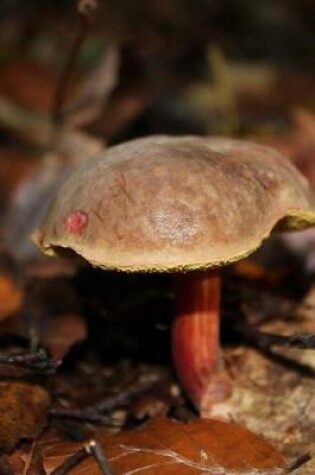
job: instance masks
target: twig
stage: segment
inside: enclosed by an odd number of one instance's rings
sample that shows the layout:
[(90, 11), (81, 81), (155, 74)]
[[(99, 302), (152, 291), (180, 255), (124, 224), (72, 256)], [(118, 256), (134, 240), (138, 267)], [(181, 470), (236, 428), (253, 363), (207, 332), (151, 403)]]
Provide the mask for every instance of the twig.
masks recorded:
[(89, 449), (92, 456), (93, 455), (94, 456), (103, 474), (108, 475), (113, 475), (113, 473), (107, 461), (106, 457), (102, 448), (100, 444), (94, 440), (91, 440), (88, 445), (87, 450)]
[(103, 415), (92, 407), (85, 408), (51, 408), (50, 415), (55, 418), (62, 419), (71, 419), (85, 422), (89, 422), (103, 425), (113, 427), (120, 427), (122, 423), (117, 423), (111, 416), (107, 416)]
[(66, 475), (75, 467), (89, 456), (93, 456), (98, 464), (102, 474), (105, 475), (114, 475), (107, 461), (106, 457), (102, 448), (99, 443), (94, 440), (90, 440), (85, 446), (73, 455), (66, 459), (61, 465), (51, 472), (51, 475)]
[(61, 362), (58, 360), (52, 360), (49, 356), (48, 352), (42, 348), (38, 348), (37, 352), (14, 355), (0, 353), (0, 364), (9, 364), (21, 366), (45, 372), (54, 372), (60, 366)]
[(245, 337), (245, 339), (261, 348), (265, 349), (274, 346), (279, 346), (288, 348), (307, 349), (315, 349), (315, 335), (310, 333), (304, 333), (289, 335), (279, 335), (270, 333), (262, 332), (243, 322), (234, 326), (235, 331)]
[(304, 465), (312, 459), (310, 453), (305, 453), (292, 463), (288, 468), (286, 473), (288, 474), (300, 468), (300, 467)]
[(62, 110), (71, 75), (79, 53), (86, 39), (93, 23), (93, 13), (97, 6), (97, 0), (79, 0), (77, 8), (78, 10), (80, 20), (77, 33), (67, 57), (58, 82), (55, 93), (52, 111), (52, 119), (56, 128), (59, 126), (63, 118)]
[(92, 422), (112, 426), (119, 426), (122, 424), (116, 423), (115, 419), (109, 416), (105, 416), (101, 413), (107, 413), (118, 407), (126, 404), (133, 398), (143, 394), (150, 390), (157, 381), (151, 381), (147, 384), (140, 387), (133, 387), (112, 396), (103, 399), (95, 404), (82, 408), (52, 408), (50, 413), (52, 417), (56, 418), (73, 419)]
[(73, 455), (66, 459), (67, 460), (61, 464), (63, 465), (61, 465), (51, 472), (51, 475), (64, 475), (68, 474), (71, 470), (71, 469), (75, 467), (81, 462), (91, 455), (90, 454), (87, 450), (85, 446)]

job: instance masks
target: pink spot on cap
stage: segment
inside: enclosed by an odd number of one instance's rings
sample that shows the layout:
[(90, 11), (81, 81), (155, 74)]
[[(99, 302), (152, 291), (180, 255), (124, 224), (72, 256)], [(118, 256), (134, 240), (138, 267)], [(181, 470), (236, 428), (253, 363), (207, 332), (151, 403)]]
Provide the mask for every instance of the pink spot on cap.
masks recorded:
[(87, 225), (88, 223), (88, 216), (84, 211), (78, 210), (68, 216), (65, 223), (66, 229), (70, 234), (81, 234), (81, 233)]

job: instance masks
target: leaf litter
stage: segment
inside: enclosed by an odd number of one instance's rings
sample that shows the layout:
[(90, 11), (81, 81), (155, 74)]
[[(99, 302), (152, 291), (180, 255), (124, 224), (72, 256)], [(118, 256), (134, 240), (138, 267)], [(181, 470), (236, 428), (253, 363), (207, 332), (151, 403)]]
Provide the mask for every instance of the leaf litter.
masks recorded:
[[(148, 292), (147, 284), (140, 280), (121, 283), (113, 276), (104, 277), (75, 263), (69, 267), (60, 260), (58, 264), (34, 256), (27, 243), (29, 233), (48, 205), (52, 195), (64, 178), (80, 161), (89, 159), (108, 141), (116, 141), (150, 132), (202, 133), (205, 129), (210, 133), (226, 130), (226, 119), (232, 118), (233, 128), (251, 121), (250, 132), (269, 111), (281, 120), (292, 117), (288, 129), (279, 136), (269, 131), (275, 126), (267, 122), (268, 133), (256, 135), (284, 151), (313, 183), (314, 179), (314, 114), (306, 108), (296, 108), (296, 104), (312, 104), (312, 74), (296, 71), (280, 73), (274, 65), (258, 66), (230, 65), (220, 50), (218, 55), (225, 71), (216, 84), (210, 82), (211, 70), (219, 65), (213, 60), (204, 65), (207, 75), (201, 81), (190, 78), (187, 84), (177, 77), (182, 62), (176, 55), (176, 41), (170, 41), (167, 48), (159, 36), (152, 35), (143, 50), (143, 37), (140, 50), (135, 37), (126, 49), (101, 40), (101, 53), (96, 68), (80, 64), (69, 85), (63, 110), (64, 127), (55, 138), (49, 115), (56, 81), (50, 67), (25, 59), (32, 51), (5, 67), (0, 79), (0, 106), (1, 148), (0, 177), (6, 218), (0, 231), (7, 236), (4, 251), (11, 250), (17, 258), (22, 281), (9, 272), (0, 273), (0, 289), (3, 320), (0, 326), (1, 349), (10, 355), (36, 353), (39, 343), (49, 349), (54, 360), (63, 358), (63, 365), (50, 375), (28, 367), (1, 365), (1, 406), (0, 440), (3, 451), (15, 451), (0, 458), (0, 469), (6, 474), (36, 475), (49, 473), (84, 444), (68, 441), (98, 439), (116, 474), (151, 473), (180, 473), (243, 474), (285, 473), (284, 459), (275, 446), (293, 463), (305, 454), (314, 455), (314, 351), (271, 347), (265, 352), (227, 330), (223, 332), (224, 352), (235, 387), (232, 399), (213, 411), (213, 416), (235, 421), (225, 425), (224, 433), (213, 431), (213, 426), (225, 423), (216, 421), (198, 421), (185, 425), (154, 417), (163, 414), (182, 421), (196, 420), (196, 414), (186, 401), (170, 370), (168, 347), (171, 298), (164, 299), (166, 286), (154, 281), (155, 297), (144, 302), (136, 296)], [(314, 231), (285, 238), (283, 242), (294, 262), (272, 271), (248, 262), (227, 278), (235, 287), (225, 297), (240, 295), (247, 322), (265, 333), (287, 335), (303, 332), (314, 333), (313, 263)], [(129, 33), (117, 33), (130, 37), (129, 13), (118, 9), (114, 17), (106, 4), (106, 16), (99, 10), (99, 20), (111, 29), (110, 20), (121, 18)], [(176, 5), (166, 12), (153, 1), (148, 25), (162, 14), (165, 22), (178, 22)], [(90, 456), (69, 473), (91, 474), (102, 473)], [(185, 117), (184, 125), (178, 110), (188, 111), (185, 97), (193, 85), (198, 86), (198, 96), (189, 103), (196, 117)], [(307, 462), (296, 470), (297, 475), (314, 475), (314, 460), (304, 457)], [(237, 81), (240, 73), (248, 80), (250, 69), (255, 79), (249, 90)], [(187, 29), (185, 39), (186, 48), (200, 31)], [(48, 39), (38, 30), (33, 39), (37, 47)], [(236, 424), (265, 436), (274, 446), (269, 445)], [(65, 16), (56, 22), (71, 28), (74, 19)], [(87, 50), (98, 43), (93, 31)], [(279, 254), (274, 251), (268, 261), (276, 262)], [(222, 122), (213, 107), (224, 111)], [(305, 2), (294, 8), (302, 15)], [(92, 342), (86, 339), (87, 329), (93, 334)], [(94, 420), (84, 418), (92, 409)], [(60, 66), (60, 51), (53, 61)], [(29, 15), (37, 11), (29, 3)], [(241, 290), (235, 283), (240, 277), (242, 281)], [(207, 123), (201, 126), (199, 120), (202, 115)], [(66, 42), (60, 27), (57, 34)], [(223, 103), (214, 95), (218, 89)], [(205, 58), (210, 48), (201, 49)], [(56, 17), (49, 18), (49, 30)], [(181, 93), (173, 97), (179, 84)], [(223, 330), (230, 325), (226, 319)]]

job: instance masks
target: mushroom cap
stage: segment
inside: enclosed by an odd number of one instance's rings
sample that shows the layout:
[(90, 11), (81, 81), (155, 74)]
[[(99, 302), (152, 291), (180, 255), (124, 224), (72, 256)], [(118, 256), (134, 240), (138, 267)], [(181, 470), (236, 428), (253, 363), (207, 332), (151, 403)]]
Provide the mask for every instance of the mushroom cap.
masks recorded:
[(43, 224), (33, 235), (34, 242), (47, 254), (58, 253), (59, 248), (70, 248), (93, 265), (112, 270), (156, 272), (202, 269), (224, 265), (240, 259), (255, 251), (274, 229), (301, 229), (315, 224), (315, 198), (306, 180), (287, 159), (271, 148), (246, 141), (219, 138), (154, 136), (135, 140), (107, 149), (97, 158), (90, 161), (73, 173), (61, 188)]

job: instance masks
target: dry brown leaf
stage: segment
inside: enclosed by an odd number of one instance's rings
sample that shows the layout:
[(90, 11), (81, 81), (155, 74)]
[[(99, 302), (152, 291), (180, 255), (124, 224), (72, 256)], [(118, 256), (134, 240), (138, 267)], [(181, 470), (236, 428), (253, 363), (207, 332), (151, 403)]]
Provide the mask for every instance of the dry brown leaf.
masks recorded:
[(5, 319), (20, 309), (23, 301), (24, 295), (23, 291), (11, 277), (5, 274), (0, 273), (0, 321)]
[[(49, 352), (52, 358), (56, 360), (62, 360), (74, 344), (85, 339), (87, 331), (86, 327), (86, 323), (82, 315), (74, 312), (69, 312), (57, 314), (52, 314), (47, 312), (38, 319), (36, 323), (41, 343)], [(25, 312), (20, 312), (2, 323), (0, 314), (0, 335), (14, 335), (24, 337), (29, 333), (29, 321), (25, 316)], [(1, 284), (1, 276), (0, 278), (0, 286)], [(1, 301), (0, 308), (1, 310)]]
[[(24, 443), (16, 449), (13, 453), (6, 455), (2, 456), (3, 463), (10, 467), (12, 472), (15, 474), (26, 475), (28, 466), (30, 465), (33, 453), (36, 443), (34, 442), (32, 443)], [(1, 464), (0, 466), (0, 474), (1, 472)], [(40, 473), (40, 470), (37, 471)]]
[[(0, 475), (42, 475), (44, 474), (42, 462), (42, 447), (46, 446), (56, 440), (56, 436), (48, 430), (42, 436), (31, 442), (22, 442), (15, 451), (0, 458)], [(11, 472), (2, 474), (1, 469), (1, 460), (4, 466), (10, 467)]]
[[(280, 475), (284, 473), (285, 462), (283, 456), (267, 442), (237, 424), (223, 422), (216, 420), (198, 420), (188, 424), (180, 424), (168, 419), (161, 418), (156, 420), (142, 430), (125, 432), (112, 436), (105, 436), (99, 439), (109, 463), (115, 475), (132, 475), (136, 474), (147, 475), (190, 475), (200, 474), (221, 475), (243, 474), (252, 475)], [(43, 452), (44, 469), (47, 475), (82, 447), (78, 444), (60, 442), (49, 446)], [(100, 470), (91, 456), (71, 471), (71, 475), (100, 475)]]
[(23, 439), (32, 439), (38, 436), (47, 423), (48, 413), (51, 401), (48, 393), (43, 387), (23, 382), (0, 382), (0, 451), (10, 451)]
[(2, 68), (0, 78), (0, 92), (10, 99), (14, 102), (19, 104), (24, 107), (36, 110), (42, 112), (50, 112), (55, 86), (55, 79), (51, 73), (45, 68), (39, 64), (28, 62), (22, 62), (20, 61), (11, 63)]
[(85, 339), (87, 331), (85, 321), (81, 315), (74, 313), (66, 313), (68, 314), (55, 315), (45, 319), (42, 326), (41, 338), (44, 345), (49, 351), (53, 358), (57, 360), (60, 359), (62, 360), (71, 347), (77, 342)]
[(285, 277), (287, 273), (287, 269), (269, 270), (266, 269), (258, 263), (249, 258), (250, 259), (244, 259), (240, 261), (235, 264), (235, 271), (239, 276), (251, 279), (254, 281), (260, 281), (265, 282), (271, 285), (279, 283), (281, 279)]

